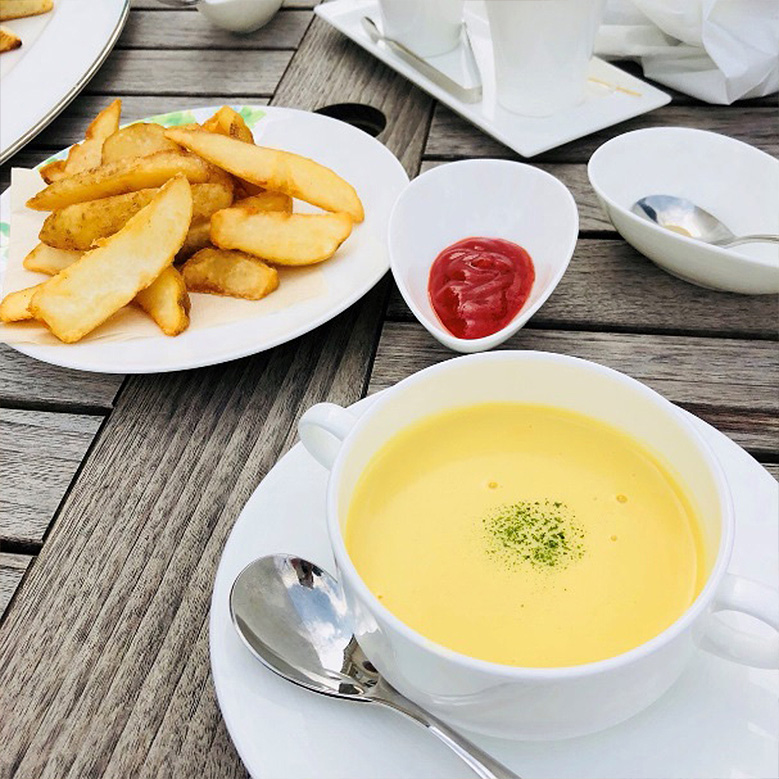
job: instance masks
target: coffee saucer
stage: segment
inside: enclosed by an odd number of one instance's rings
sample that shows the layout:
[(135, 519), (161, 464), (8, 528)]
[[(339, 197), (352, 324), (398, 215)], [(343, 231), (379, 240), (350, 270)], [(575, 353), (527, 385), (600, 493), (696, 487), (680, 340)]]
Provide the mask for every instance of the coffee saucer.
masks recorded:
[[(242, 644), (231, 625), (227, 597), (236, 575), (254, 558), (275, 552), (295, 553), (334, 572), (325, 523), (325, 492), (328, 474), (298, 443), (270, 471), (245, 506), (229, 538), (216, 575), (210, 615), (210, 647), (212, 671), (220, 707), (240, 757), (253, 776), (280, 779), (390, 779), (442, 779), (463, 775), (463, 765), (426, 732), (392, 712), (317, 696), (281, 680), (261, 666)], [(653, 706), (617, 727), (585, 737), (554, 742), (513, 742), (473, 735), (472, 739), (523, 777), (544, 778), (686, 779), (761, 778), (779, 775), (779, 672), (747, 668), (700, 652), (674, 687)], [(763, 467), (735, 443), (703, 421), (690, 416), (724, 467), (733, 494), (737, 523), (730, 571), (776, 586), (779, 581), (779, 485)], [(747, 618), (734, 614), (734, 625), (750, 632), (757, 628)], [(351, 407), (359, 415), (374, 399), (368, 397)]]

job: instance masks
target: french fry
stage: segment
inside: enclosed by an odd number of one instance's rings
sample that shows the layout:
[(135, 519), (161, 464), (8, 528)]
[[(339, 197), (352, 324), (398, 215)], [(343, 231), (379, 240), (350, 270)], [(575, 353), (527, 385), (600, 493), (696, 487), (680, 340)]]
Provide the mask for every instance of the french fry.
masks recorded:
[(278, 192), (265, 191), (255, 195), (246, 197), (235, 201), (232, 205), (232, 207), (241, 209), (251, 213), (273, 211), (282, 211), (288, 213), (292, 213), (293, 209), (293, 202), (291, 196)]
[(14, 32), (4, 27), (0, 27), (0, 53), (13, 50), (22, 46), (22, 40)]
[(278, 272), (258, 258), (238, 251), (229, 251), (211, 248), (204, 248), (191, 257), (183, 266), (182, 272), (187, 288), (192, 291), (258, 300), (269, 294), (278, 287)]
[(210, 245), (210, 219), (202, 219), (192, 222), (182, 245), (176, 257), (174, 262), (178, 264), (182, 262), (198, 251)]
[(102, 165), (122, 159), (147, 156), (158, 151), (175, 150), (179, 148), (174, 142), (165, 137), (165, 128), (160, 125), (152, 123), (135, 123), (116, 131), (111, 137), (107, 138), (102, 148)]
[(9, 293), (0, 303), (0, 321), (7, 322), (15, 322), (29, 320), (34, 318), (30, 308), (30, 304), (33, 297), (46, 282), (41, 283), (18, 291)]
[(101, 163), (103, 143), (118, 130), (121, 112), (121, 100), (117, 99), (99, 113), (86, 129), (84, 141), (71, 147), (65, 164), (63, 173), (67, 176), (98, 167)]
[(48, 184), (52, 183), (57, 180), (66, 176), (65, 169), (66, 163), (66, 159), (57, 159), (59, 160), (54, 160), (40, 168), (39, 172), (44, 181)]
[(181, 272), (170, 266), (165, 268), (153, 283), (146, 288), (138, 292), (134, 299), (134, 303), (144, 310), (157, 324), (164, 333), (169, 336), (176, 336), (185, 330), (189, 325), (190, 299)]
[(190, 183), (201, 183), (221, 177), (213, 166), (197, 156), (180, 152), (162, 151), (146, 157), (120, 160), (53, 182), (27, 202), (27, 206), (34, 210), (54, 211), (69, 205), (153, 187), (159, 187), (178, 174), (183, 174)]
[(278, 191), (300, 199), (329, 211), (349, 214), (356, 223), (364, 219), (363, 206), (354, 188), (335, 172), (312, 160), (292, 153), (253, 145), (217, 134), (203, 131), (186, 131), (176, 128), (171, 128), (165, 131), (167, 137), (232, 174), (269, 190)]
[(121, 230), (105, 240), (101, 246), (85, 254), (72, 265), (42, 285), (33, 296), (30, 309), (34, 317), (44, 322), (59, 339), (67, 343), (76, 342), (133, 299), (138, 292), (148, 287), (172, 261), (184, 240), (192, 217), (192, 198), (190, 186), (184, 174), (179, 174), (163, 187), (150, 203), (131, 218)]
[(45, 13), (53, 9), (53, 0), (0, 0), (0, 21), (26, 17)]
[(314, 264), (330, 258), (351, 232), (352, 220), (347, 214), (339, 213), (317, 214), (290, 214), (282, 212), (264, 212), (250, 213), (240, 208), (230, 208), (216, 212), (211, 219), (211, 242), (222, 249), (235, 249), (252, 254), (275, 264), (295, 266)]
[(203, 123), (202, 129), (209, 132), (218, 133), (247, 143), (254, 144), (254, 139), (253, 134), (241, 116), (233, 109), (230, 106), (226, 105), (221, 108), (209, 119)]
[(56, 275), (81, 257), (84, 252), (54, 248), (40, 242), (23, 260), (23, 267), (30, 271), (42, 273), (49, 275)]
[[(158, 190), (151, 188), (71, 205), (52, 213), (46, 218), (39, 234), (40, 241), (52, 247), (83, 251), (91, 249), (97, 241), (118, 231), (133, 215), (150, 202)], [(193, 209), (193, 221), (207, 218), (217, 211), (230, 206), (232, 202), (232, 188), (226, 184), (206, 182), (192, 185)]]

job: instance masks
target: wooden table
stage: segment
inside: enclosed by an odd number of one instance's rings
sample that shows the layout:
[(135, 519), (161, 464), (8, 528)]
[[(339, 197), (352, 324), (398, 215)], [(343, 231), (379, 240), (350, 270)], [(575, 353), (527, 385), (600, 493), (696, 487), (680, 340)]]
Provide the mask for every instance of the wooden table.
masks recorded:
[[(324, 399), (347, 405), (429, 364), (451, 357), (413, 318), (388, 277), (369, 294), (330, 323), (284, 346), (237, 362), (185, 373), (127, 377), (78, 373), (38, 363), (0, 345), (0, 611), (0, 775), (24, 777), (245, 776), (217, 707), (209, 669), (207, 617), (213, 578), (223, 545), (241, 509), (263, 476), (295, 441), (295, 421), (308, 406)], [(749, 101), (734, 107), (709, 106), (676, 94), (672, 105), (541, 155), (531, 161), (562, 179), (574, 193), (580, 210), (581, 234), (570, 268), (555, 294), (527, 326), (508, 342), (507, 348), (548, 350), (590, 358), (631, 374), (726, 432), (776, 474), (779, 460), (777, 298), (739, 296), (705, 291), (666, 275), (624, 243), (603, 218), (587, 182), (585, 165), (592, 151), (613, 135), (643, 126), (680, 125), (717, 130), (778, 154), (775, 99)], [(410, 176), (446, 161), (466, 157), (516, 157), (512, 152), (463, 121), (312, 16), (312, 0), (292, 0), (265, 29), (241, 38), (212, 29), (197, 12), (170, 10), (152, 0), (136, 0), (123, 36), (103, 67), (72, 106), (1, 170), (3, 190), (8, 184), (11, 166), (30, 166), (81, 137), (89, 119), (112, 98), (121, 96), (127, 120), (181, 108), (225, 102), (269, 103), (311, 110), (351, 101), (378, 107), (388, 119), (380, 139), (399, 157)]]

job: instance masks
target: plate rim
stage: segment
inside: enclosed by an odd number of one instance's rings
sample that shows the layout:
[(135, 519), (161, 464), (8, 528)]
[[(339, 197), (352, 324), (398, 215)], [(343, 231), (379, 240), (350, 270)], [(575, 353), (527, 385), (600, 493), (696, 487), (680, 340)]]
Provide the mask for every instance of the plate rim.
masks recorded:
[(93, 62), (66, 93), (60, 97), (57, 103), (31, 127), (15, 140), (5, 149), (0, 149), (0, 164), (5, 162), (38, 134), (60, 114), (78, 95), (101, 67), (113, 49), (123, 31), (129, 15), (130, 7), (130, 0), (121, 0), (122, 4), (114, 27), (104, 45)]

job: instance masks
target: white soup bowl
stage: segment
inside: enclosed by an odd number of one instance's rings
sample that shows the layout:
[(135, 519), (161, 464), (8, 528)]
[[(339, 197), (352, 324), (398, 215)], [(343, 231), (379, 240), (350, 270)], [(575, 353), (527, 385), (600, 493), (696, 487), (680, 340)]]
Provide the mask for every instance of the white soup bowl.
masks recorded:
[[(742, 634), (714, 615), (719, 609), (745, 612), (779, 631), (779, 593), (767, 586), (727, 573), (734, 533), (733, 507), (728, 486), (719, 462), (684, 414), (661, 396), (630, 377), (588, 361), (549, 353), (501, 351), (452, 359), (419, 372), (383, 392), (360, 419), (335, 404), (319, 404), (306, 411), (299, 424), (300, 437), (309, 452), (331, 472), (327, 492), (327, 524), (339, 578), (357, 626), (357, 639), (369, 658), (392, 685), (420, 705), (458, 727), (498, 737), (518, 739), (548, 739), (577, 736), (612, 726), (650, 705), (673, 684), (700, 646), (730, 660), (759, 667), (779, 667), (779, 635)], [(707, 572), (706, 584), (691, 606), (666, 630), (633, 650), (598, 662), (560, 668), (531, 668), (503, 665), (469, 657), (431, 641), (402, 622), (382, 605), (361, 578), (346, 550), (343, 533), (353, 490), (372, 456), (403, 427), (447, 409), (494, 401), (544, 404), (577, 412), (607, 423), (638, 439), (680, 480), (700, 519)]]
[(723, 135), (701, 130), (677, 127), (661, 127), (633, 131), (614, 138), (597, 149), (588, 163), (589, 180), (606, 215), (623, 238), (636, 249), (669, 273), (697, 285), (718, 290), (749, 294), (779, 293), (779, 245), (752, 244), (729, 248), (720, 248), (669, 230), (631, 212), (631, 206), (641, 198), (652, 195), (669, 195), (687, 199), (713, 214), (737, 235), (758, 234), (779, 234), (779, 160), (749, 145)]

